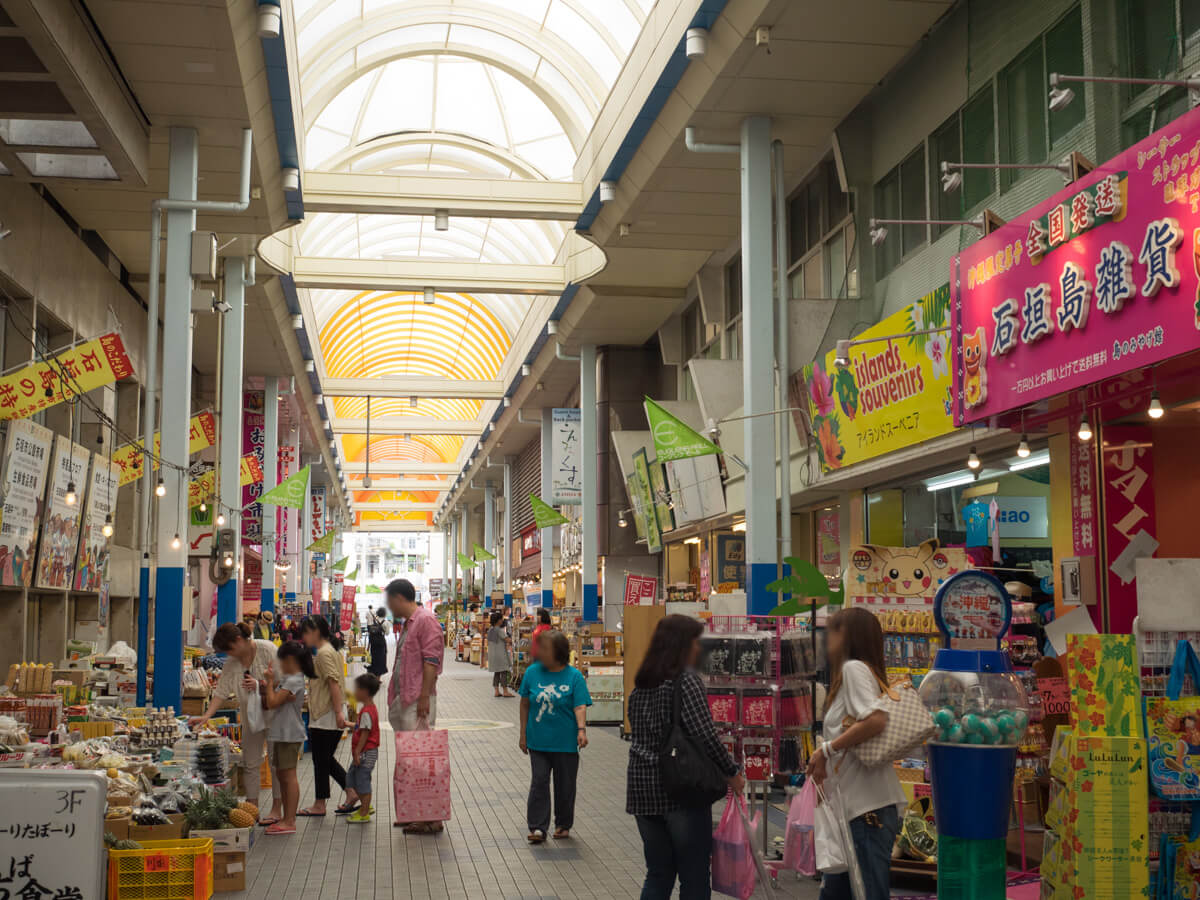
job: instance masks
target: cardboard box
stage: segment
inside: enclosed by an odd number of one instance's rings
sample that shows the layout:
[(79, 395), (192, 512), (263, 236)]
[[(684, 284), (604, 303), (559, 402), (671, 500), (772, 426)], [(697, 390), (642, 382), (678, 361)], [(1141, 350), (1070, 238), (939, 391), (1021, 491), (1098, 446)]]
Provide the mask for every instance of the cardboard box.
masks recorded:
[(181, 715), (196, 716), (204, 714), (208, 704), (208, 697), (200, 698), (184, 697), (181, 702)]
[(81, 687), (87, 683), (90, 673), (89, 671), (81, 669), (66, 669), (56, 668), (53, 672), (53, 682), (68, 681), (76, 687)]
[(207, 838), (213, 841), (213, 851), (245, 853), (250, 850), (253, 843), (253, 828), (226, 828), (222, 829), (202, 830), (191, 830), (188, 838), (199, 839)]
[(185, 818), (183, 814), (169, 814), (168, 818), (171, 824), (163, 825), (143, 826), (130, 822), (128, 838), (138, 842), (153, 841), (167, 841), (180, 840), (185, 836), (186, 828)]
[(246, 882), (246, 854), (242, 852), (230, 852), (222, 851), (213, 853), (213, 885), (215, 893), (244, 891)]
[(105, 819), (104, 826), (104, 831), (110, 833), (118, 840), (123, 840), (128, 839), (131, 819), (128, 815), (113, 819)]

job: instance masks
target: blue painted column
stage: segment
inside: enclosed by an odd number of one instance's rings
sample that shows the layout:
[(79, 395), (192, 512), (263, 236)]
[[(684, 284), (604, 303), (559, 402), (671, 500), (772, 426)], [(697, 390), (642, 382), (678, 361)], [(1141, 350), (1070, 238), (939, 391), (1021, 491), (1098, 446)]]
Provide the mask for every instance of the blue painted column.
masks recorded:
[[(279, 458), (278, 423), (279, 391), (278, 378), (269, 377), (265, 380), (264, 397), (264, 475), (263, 494), (277, 486)], [(260, 611), (274, 611), (276, 596), (277, 526), (278, 519), (276, 506), (263, 506), (262, 582), (261, 586)]]
[[(162, 371), (160, 452), (164, 462), (159, 471), (167, 492), (157, 503), (157, 567), (155, 583), (153, 706), (180, 709), (184, 637), (183, 611), (187, 554), (187, 483), (192, 362), (191, 261), (191, 236), (195, 228), (195, 210), (170, 210), (166, 213), (167, 227), (162, 358), (167, 362)], [(193, 128), (171, 127), (169, 134), (168, 198), (195, 201), (197, 192), (198, 153), (197, 133)]]
[[(542, 408), (541, 435), (541, 498), (548, 503), (552, 503), (552, 444), (553, 434), (552, 419), (553, 413), (552, 408)], [(554, 541), (554, 526), (541, 529), (541, 606), (548, 609), (553, 607)]]
[(506, 608), (511, 608), (513, 604), (512, 585), (512, 547), (513, 543), (512, 526), (512, 488), (511, 475), (512, 463), (511, 458), (506, 457), (503, 469), (504, 475), (503, 486), (504, 508), (503, 541), (503, 588), (504, 604)]
[[(241, 530), (240, 517), (241, 497), (240, 466), (242, 431), (242, 393), (246, 262), (244, 258), (226, 258), (224, 262), (225, 299), (231, 308), (223, 316), (222, 325), (221, 392), (219, 462), (219, 494), (216, 511), (226, 516), (225, 528), (233, 529), (235, 538), (231, 578), (217, 589), (217, 625), (239, 621), (237, 564), (241, 557)], [(224, 560), (220, 558), (217, 566), (223, 566)]]
[(580, 372), (581, 382), (580, 399), (581, 417), (580, 446), (582, 470), (582, 558), (583, 622), (600, 622), (600, 614), (598, 588), (598, 435), (597, 425), (596, 346), (588, 344), (580, 348)]
[(778, 577), (776, 494), (775, 418), (768, 414), (774, 409), (775, 379), (775, 327), (773, 301), (771, 119), (758, 115), (743, 119), (740, 150), (743, 325), (743, 397), (744, 427), (746, 459), (749, 467), (746, 478), (746, 515), (747, 589), (748, 613), (759, 615), (769, 613), (777, 604), (777, 596), (764, 588)]
[[(484, 522), (483, 547), (490, 553), (494, 553), (495, 545), (495, 491), (493, 482), (485, 482), (484, 491)], [(483, 588), (485, 600), (485, 606), (489, 608), (493, 605), (492, 594), (494, 587), (494, 561), (490, 560), (483, 563)]]

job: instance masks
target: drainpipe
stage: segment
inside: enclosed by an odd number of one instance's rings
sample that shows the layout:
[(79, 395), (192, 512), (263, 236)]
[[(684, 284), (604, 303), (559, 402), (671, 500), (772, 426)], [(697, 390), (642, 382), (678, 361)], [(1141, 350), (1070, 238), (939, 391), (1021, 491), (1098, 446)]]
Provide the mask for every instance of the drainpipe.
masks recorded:
[[(789, 406), (789, 379), (790, 373), (789, 350), (789, 312), (786, 257), (787, 243), (784, 177), (784, 150), (782, 141), (776, 139), (772, 144), (775, 197), (776, 287), (777, 323), (778, 409), (787, 410)], [(782, 560), (792, 553), (790, 465), (790, 448), (791, 424), (788, 420), (789, 412), (781, 412), (779, 431), (780, 465), (780, 577), (789, 573), (789, 566)], [(784, 599), (782, 591), (778, 597), (781, 604)]]
[(688, 151), (699, 153), (722, 154), (740, 154), (741, 148), (739, 144), (728, 144), (700, 142), (695, 140), (695, 128), (689, 125), (685, 130), (685, 144)]
[(563, 351), (561, 344), (556, 343), (555, 348), (557, 359), (565, 361), (579, 361), (581, 357), (577, 355), (568, 354)]
[[(243, 129), (242, 159), (239, 200), (231, 202), (207, 201), (160, 198), (153, 201), (151, 214), (149, 287), (147, 300), (146, 383), (144, 402), (143, 449), (153, 448), (157, 417), (156, 405), (160, 379), (158, 361), (160, 245), (163, 211), (183, 211), (237, 213), (243, 212), (249, 207), (252, 146), (252, 133), (250, 129)], [(138, 648), (139, 666), (137, 682), (138, 704), (144, 706), (146, 690), (146, 663), (149, 651), (148, 621), (149, 615), (150, 526), (151, 494), (155, 488), (152, 462), (143, 451), (143, 486), (141, 512), (142, 564), (139, 581)]]

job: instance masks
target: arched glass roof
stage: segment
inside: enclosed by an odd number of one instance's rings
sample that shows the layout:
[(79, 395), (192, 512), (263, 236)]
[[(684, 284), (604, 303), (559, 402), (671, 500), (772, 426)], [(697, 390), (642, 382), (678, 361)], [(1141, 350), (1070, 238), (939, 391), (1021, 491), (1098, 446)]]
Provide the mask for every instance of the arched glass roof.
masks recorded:
[[(654, 4), (654, 0), (294, 0), (306, 169), (369, 174), (424, 175), (470, 179), (569, 180), (580, 151)], [(515, 345), (522, 330), (538, 297), (437, 292), (434, 304), (424, 304), (422, 295), (402, 292), (311, 290), (304, 307), (317, 338), (321, 377), (362, 379), (414, 377), (486, 382), (500, 379)], [(568, 222), (454, 217), (449, 230), (438, 231), (428, 215), (323, 213), (312, 215), (292, 234), (297, 256), (360, 260), (432, 260), (509, 265), (550, 265), (561, 258)], [(415, 401), (372, 398), (370, 418), (411, 418), (413, 435), (377, 437), (343, 434), (338, 442), (341, 458), (457, 463), (476, 437), (420, 435), (420, 422), (483, 420), (496, 401), (419, 398)], [(366, 415), (365, 396), (331, 397), (333, 417), (359, 419)], [(407, 498), (358, 489), (355, 502), (404, 502)], [(379, 512), (388, 521), (410, 514)]]

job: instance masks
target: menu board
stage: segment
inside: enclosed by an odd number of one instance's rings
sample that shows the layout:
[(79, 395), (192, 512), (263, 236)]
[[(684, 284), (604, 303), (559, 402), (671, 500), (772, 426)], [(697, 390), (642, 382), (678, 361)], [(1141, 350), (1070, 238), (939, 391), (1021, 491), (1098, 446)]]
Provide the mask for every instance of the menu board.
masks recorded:
[[(65, 590), (72, 587), (78, 543), (80, 516), (87, 485), (88, 469), (91, 453), (85, 448), (60, 435), (55, 437), (50, 474), (50, 487), (46, 501), (46, 515), (41, 528), (36, 586), (40, 588)], [(77, 499), (72, 505), (66, 502), (69, 486), (73, 482)]]
[(90, 483), (83, 512), (79, 545), (75, 568), (74, 589), (80, 591), (97, 592), (108, 580), (109, 546), (110, 539), (104, 535), (103, 530), (106, 521), (110, 516), (115, 518), (115, 507), (119, 489), (120, 467), (100, 454), (93, 454)]
[(0, 584), (7, 586), (29, 586), (32, 582), (35, 555), (53, 439), (52, 431), (28, 420), (16, 420), (9, 423), (5, 449), (2, 481), (4, 490), (3, 513), (0, 523)]

